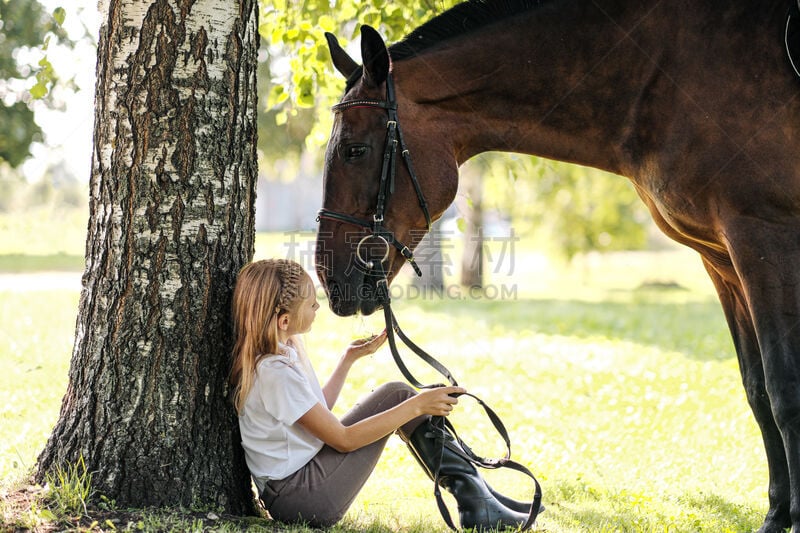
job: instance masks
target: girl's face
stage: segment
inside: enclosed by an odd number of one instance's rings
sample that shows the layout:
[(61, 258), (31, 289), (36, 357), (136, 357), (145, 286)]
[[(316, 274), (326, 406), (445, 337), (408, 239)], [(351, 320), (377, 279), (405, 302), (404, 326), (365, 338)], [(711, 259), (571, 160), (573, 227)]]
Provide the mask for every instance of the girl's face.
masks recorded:
[(310, 277), (306, 275), (300, 292), (300, 300), (297, 305), (295, 310), (291, 313), (292, 317), (290, 328), (291, 332), (290, 335), (305, 333), (310, 330), (316, 315), (317, 310), (320, 306), (316, 298), (316, 292)]

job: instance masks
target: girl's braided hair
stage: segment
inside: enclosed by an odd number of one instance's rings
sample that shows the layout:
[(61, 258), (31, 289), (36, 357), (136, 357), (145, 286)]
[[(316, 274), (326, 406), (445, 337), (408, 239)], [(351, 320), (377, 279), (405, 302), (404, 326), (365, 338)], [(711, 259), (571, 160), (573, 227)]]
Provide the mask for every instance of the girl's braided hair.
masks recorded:
[(303, 287), (302, 282), (306, 274), (304, 269), (297, 263), (293, 261), (284, 259), (267, 260), (265, 261), (274, 263), (274, 267), (277, 271), (277, 275), (281, 288), (278, 295), (276, 308), (276, 312), (282, 312), (291, 310), (294, 304), (296, 304), (298, 299), (305, 296), (301, 294)]
[(306, 295), (305, 290), (310, 284), (306, 282), (308, 276), (302, 266), (295, 261), (284, 259), (268, 259), (250, 263), (240, 270), (234, 291), (232, 308), (235, 342), (232, 355), (233, 360), (229, 382), (233, 385), (233, 401), (238, 413), (241, 413), (248, 394), (252, 386), (257, 365), (262, 358), (279, 353), (278, 346), (278, 331), (277, 318), (284, 313), (294, 311)]

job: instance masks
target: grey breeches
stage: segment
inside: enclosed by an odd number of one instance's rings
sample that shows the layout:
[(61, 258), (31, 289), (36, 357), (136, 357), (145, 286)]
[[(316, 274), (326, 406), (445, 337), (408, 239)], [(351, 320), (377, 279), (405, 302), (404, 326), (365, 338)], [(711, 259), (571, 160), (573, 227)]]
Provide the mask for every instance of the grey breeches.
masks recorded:
[[(349, 453), (340, 453), (326, 444), (311, 461), (298, 471), (283, 480), (270, 481), (261, 498), (272, 517), (282, 522), (303, 522), (315, 527), (327, 527), (341, 520), (374, 469), (390, 435), (387, 435), (376, 442)], [(340, 421), (347, 426), (393, 407), (415, 395), (416, 391), (406, 383), (392, 382), (379, 387), (356, 404)], [(420, 417), (405, 424), (398, 431), (404, 439), (428, 417)]]

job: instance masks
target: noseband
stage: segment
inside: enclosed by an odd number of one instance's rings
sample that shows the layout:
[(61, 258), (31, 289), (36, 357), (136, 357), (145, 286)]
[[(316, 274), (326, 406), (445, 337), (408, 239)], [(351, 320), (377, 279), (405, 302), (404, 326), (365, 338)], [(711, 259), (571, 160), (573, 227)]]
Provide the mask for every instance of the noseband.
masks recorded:
[(389, 72), (386, 82), (386, 100), (359, 99), (338, 103), (331, 108), (335, 112), (341, 112), (349, 109), (366, 107), (386, 110), (388, 115), (386, 140), (380, 177), (376, 209), (371, 222), (322, 207), (318, 212), (317, 221), (323, 218), (373, 230), (371, 234), (361, 238), (356, 249), (356, 260), (370, 272), (376, 267), (375, 263), (367, 257), (361, 257), (361, 247), (367, 239), (376, 238), (386, 244), (386, 253), (381, 260), (381, 263), (388, 258), (389, 244), (393, 245), (411, 265), (418, 276), (423, 274), (414, 259), (412, 251), (395, 237), (393, 233), (383, 225), (387, 201), (393, 192), (396, 172), (398, 144), (421, 208), (426, 220), (427, 231), (431, 230), (431, 219), (426, 202), (412, 164), (411, 157), (403, 138), (397, 115), (397, 105), (392, 75)]

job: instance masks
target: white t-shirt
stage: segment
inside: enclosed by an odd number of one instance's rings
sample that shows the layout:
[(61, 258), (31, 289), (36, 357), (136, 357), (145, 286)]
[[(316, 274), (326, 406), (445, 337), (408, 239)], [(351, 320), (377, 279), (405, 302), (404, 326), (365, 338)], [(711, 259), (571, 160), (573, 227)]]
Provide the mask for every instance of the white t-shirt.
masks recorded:
[(246, 462), (260, 493), (267, 481), (282, 479), (294, 473), (310, 461), (322, 447), (324, 443), (303, 429), (296, 421), (318, 403), (326, 404), (320, 385), (312, 369), (302, 364), (294, 347), (280, 344), (283, 354), (265, 357), (257, 365), (254, 383), (246, 399), (239, 423)]

